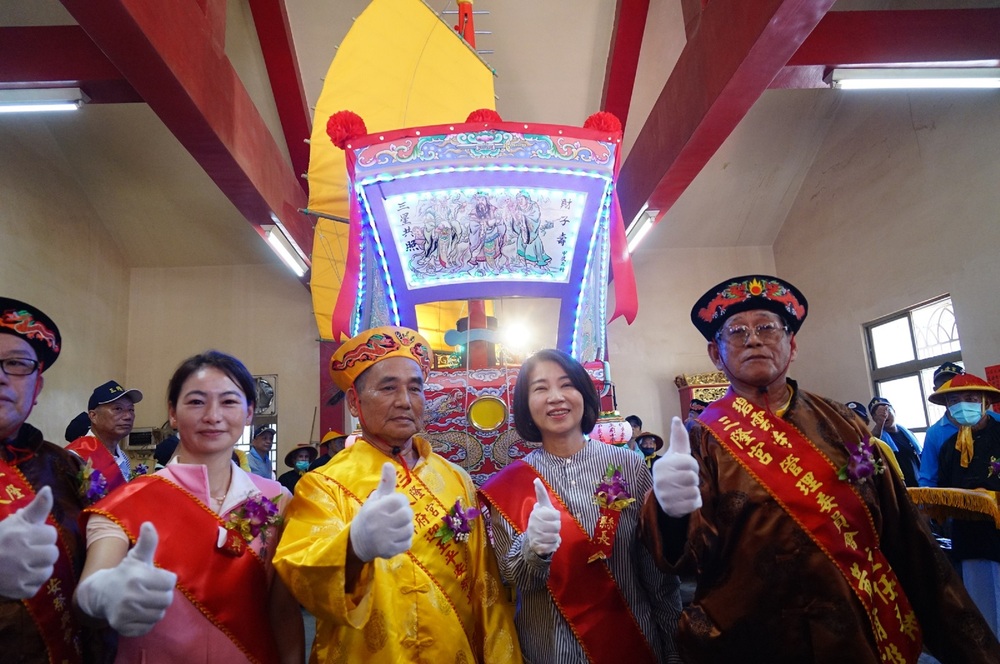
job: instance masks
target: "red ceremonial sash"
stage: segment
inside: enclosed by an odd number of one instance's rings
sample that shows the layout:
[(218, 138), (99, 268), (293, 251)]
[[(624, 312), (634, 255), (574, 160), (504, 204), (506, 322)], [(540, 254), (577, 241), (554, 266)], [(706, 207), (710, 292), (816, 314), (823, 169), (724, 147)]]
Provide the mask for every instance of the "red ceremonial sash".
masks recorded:
[(698, 419), (712, 434), (726, 451), (770, 494), (827, 556), (846, 580), (867, 611), (882, 661), (897, 664), (917, 662), (922, 648), (922, 636), (918, 622), (902, 586), (880, 548), (878, 535), (868, 508), (851, 482), (839, 479), (838, 472), (832, 461), (792, 424), (759, 408), (730, 390), (724, 397), (707, 407)]
[[(605, 561), (600, 556), (603, 547), (592, 540), (585, 529), (572, 515), (559, 496), (545, 483), (554, 507), (559, 510), (561, 518), (561, 543), (551, 558), (547, 586), (558, 609), (570, 627), (591, 662), (607, 662), (654, 663), (656, 658)], [(545, 481), (529, 463), (519, 460), (511, 463), (481, 487), (480, 493), (492, 509), (497, 510), (519, 534), (526, 530), (528, 520), (536, 499), (532, 481), (537, 477)]]
[(125, 484), (126, 480), (122, 474), (115, 458), (98, 438), (91, 436), (86, 436), (76, 439), (65, 448), (74, 452), (85, 461), (90, 460), (93, 468), (101, 473), (106, 480), (108, 493)]
[(219, 527), (225, 523), (190, 492), (158, 475), (139, 477), (85, 511), (105, 516), (121, 526), (134, 545), (143, 522), (153, 522), (160, 536), (154, 560), (157, 566), (177, 574), (177, 589), (182, 593), (253, 662), (268, 663), (280, 661), (267, 612), (268, 585), (265, 567), (259, 555), (239, 536), (228, 537), (223, 548), (217, 547)]
[[(52, 575), (32, 598), (22, 600), (43, 639), (51, 662), (68, 663), (82, 663), (82, 657), (79, 628), (71, 608), (72, 597), (77, 583), (77, 578), (73, 570), (69, 546), (66, 541), (67, 535), (50, 513), (45, 522), (57, 528), (58, 535), (57, 542), (59, 553)], [(36, 494), (26, 477), (15, 467), (0, 458), (0, 520), (10, 517), (19, 509), (28, 505), (34, 498)]]

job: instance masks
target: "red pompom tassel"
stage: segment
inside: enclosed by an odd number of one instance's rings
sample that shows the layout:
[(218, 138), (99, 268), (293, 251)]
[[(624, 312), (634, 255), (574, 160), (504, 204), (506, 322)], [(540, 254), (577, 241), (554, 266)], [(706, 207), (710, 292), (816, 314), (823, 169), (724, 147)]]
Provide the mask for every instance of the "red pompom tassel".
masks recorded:
[(351, 111), (344, 110), (331, 115), (327, 124), (326, 131), (333, 144), (342, 149), (346, 149), (349, 142), (368, 133), (367, 129), (363, 120), (360, 116)]
[(601, 111), (590, 115), (582, 127), (586, 129), (592, 129), (613, 134), (622, 133), (622, 125), (619, 119), (613, 113)]
[(478, 123), (480, 122), (487, 123), (491, 122), (496, 123), (503, 122), (502, 117), (494, 110), (485, 108), (474, 111), (470, 113), (466, 121), (468, 123)]

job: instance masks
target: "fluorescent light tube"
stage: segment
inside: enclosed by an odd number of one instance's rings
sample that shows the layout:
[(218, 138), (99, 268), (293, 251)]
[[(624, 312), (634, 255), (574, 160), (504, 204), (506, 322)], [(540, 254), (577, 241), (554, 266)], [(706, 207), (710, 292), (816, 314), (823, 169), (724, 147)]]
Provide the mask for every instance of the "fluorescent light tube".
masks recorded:
[(71, 88), (33, 89), (6, 89), (0, 90), (0, 113), (40, 112), (53, 111), (69, 111), (79, 109), (81, 105), (89, 100), (80, 88)]
[(866, 69), (835, 69), (831, 76), (831, 87), (842, 89), (981, 89), (1000, 88), (1000, 68), (888, 68)]

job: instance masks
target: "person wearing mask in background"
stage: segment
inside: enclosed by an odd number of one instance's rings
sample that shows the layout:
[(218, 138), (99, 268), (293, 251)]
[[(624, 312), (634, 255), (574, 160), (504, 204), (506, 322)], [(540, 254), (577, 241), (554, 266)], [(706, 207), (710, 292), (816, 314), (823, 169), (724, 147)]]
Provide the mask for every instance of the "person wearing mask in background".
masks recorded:
[[(944, 415), (926, 430), (922, 449), (920, 469), (918, 480), (920, 486), (927, 487), (933, 487), (938, 486), (938, 460), (943, 443), (948, 439), (958, 433), (959, 427), (953, 416), (946, 410)], [(954, 377), (965, 373), (964, 368), (952, 362), (945, 362), (936, 369), (933, 375), (933, 384), (935, 390), (939, 389), (943, 384)], [(1000, 421), (1000, 414), (990, 408), (986, 414), (994, 420)]]
[(526, 660), (541, 664), (627, 662), (633, 664), (678, 661), (674, 636), (681, 607), (678, 578), (660, 573), (638, 538), (640, 500), (651, 488), (650, 472), (633, 453), (589, 438), (600, 411), (600, 400), (591, 377), (579, 362), (562, 351), (550, 349), (536, 352), (521, 366), (514, 392), (514, 423), (522, 439), (542, 444), (522, 460), (512, 462), (484, 484), (480, 493), (489, 511), (494, 549), (503, 577), (517, 591), (517, 629)]
[(73, 441), (67, 448), (87, 462), (106, 479), (109, 492), (126, 483), (133, 475), (130, 459), (121, 448), (121, 442), (127, 439), (133, 428), (135, 417), (135, 404), (142, 400), (143, 394), (137, 389), (125, 389), (113, 379), (94, 389), (88, 403), (88, 414), (90, 421), (90, 429), (87, 434)]
[(843, 405), (801, 389), (786, 374), (797, 353), (797, 334), (809, 310), (803, 294), (788, 282), (765, 274), (727, 279), (699, 297), (690, 318), (708, 342), (708, 356), (731, 382), (726, 395), (708, 407), (687, 432), (678, 417), (672, 422), (668, 452), (653, 467), (653, 491), (646, 497), (642, 518), (645, 540), (663, 569), (671, 573), (695, 572), (698, 587), (678, 626), (682, 656), (688, 664), (741, 662), (796, 663), (839, 663), (916, 662), (925, 644), (940, 661), (982, 664), (1000, 662), (1000, 645), (979, 613), (896, 476), (881, 469), (884, 457), (856, 416)]
[(254, 430), (248, 454), (248, 459), (251, 473), (266, 479), (273, 479), (271, 464), (269, 453), (274, 443), (276, 431), (269, 426), (261, 426)]
[(109, 625), (120, 634), (117, 664), (242, 664), (248, 663), (301, 664), (305, 658), (302, 616), (294, 599), (274, 572), (271, 562), (280, 532), (282, 515), (290, 497), (277, 482), (244, 472), (232, 460), (232, 450), (252, 420), (256, 395), (253, 377), (239, 359), (217, 351), (207, 351), (181, 362), (167, 385), (169, 423), (178, 430), (180, 443), (172, 460), (155, 474), (135, 479), (86, 510), (87, 561), (73, 601), (84, 614)]
[(654, 461), (660, 458), (660, 457), (665, 450), (663, 448), (664, 442), (661, 436), (651, 432), (641, 432), (637, 437), (637, 446), (644, 456), (644, 461), (648, 469), (651, 468)]
[(689, 403), (689, 409), (684, 422), (690, 422), (697, 418), (710, 403), (698, 398), (692, 398)]
[(0, 659), (6, 662), (30, 663), (67, 662), (75, 664), (107, 661), (106, 656), (113, 653), (113, 640), (105, 645), (99, 632), (82, 628), (70, 602), (84, 564), (85, 546), (78, 519), (85, 501), (81, 487), (81, 460), (53, 443), (45, 441), (41, 432), (26, 422), (43, 388), (43, 375), (59, 357), (62, 341), (58, 328), (48, 316), (30, 304), (0, 296), (0, 497), (0, 603)]
[[(1000, 491), (1000, 422), (987, 415), (987, 408), (1000, 400), (1000, 391), (982, 379), (969, 373), (962, 373), (944, 382), (929, 398), (930, 402), (945, 406), (959, 429), (940, 446), (937, 486), (964, 489), (983, 489), (995, 492)], [(966, 587), (995, 634), (1000, 634), (1000, 532), (991, 520), (967, 520), (955, 518), (952, 522), (952, 556), (961, 563), (962, 575)]]
[(884, 397), (875, 397), (868, 403), (868, 410), (872, 417), (871, 433), (886, 444), (892, 452), (903, 475), (904, 482), (907, 487), (918, 487), (918, 475), (920, 467), (921, 448), (915, 437), (908, 429), (896, 423), (895, 416), (895, 411), (890, 402)]
[(310, 464), (317, 459), (317, 449), (308, 443), (301, 443), (287, 453), (283, 463), (291, 469), (280, 476), (278, 480), (290, 493), (294, 494), (296, 485), (301, 477), (310, 469)]
[(512, 608), (501, 583), (478, 509), (474, 485), (466, 472), (432, 451), (430, 443), (418, 434), (424, 424), (424, 383), (434, 359), (429, 343), (413, 329), (385, 326), (364, 331), (340, 345), (331, 358), (330, 373), (334, 383), (344, 391), (350, 412), (360, 423), (362, 435), (324, 466), (301, 477), (287, 515), (286, 528), (275, 557), (275, 567), (305, 609), (316, 618), (316, 633), (309, 662), (324, 664), (344, 662), (456, 662), (500, 664), (521, 662)]

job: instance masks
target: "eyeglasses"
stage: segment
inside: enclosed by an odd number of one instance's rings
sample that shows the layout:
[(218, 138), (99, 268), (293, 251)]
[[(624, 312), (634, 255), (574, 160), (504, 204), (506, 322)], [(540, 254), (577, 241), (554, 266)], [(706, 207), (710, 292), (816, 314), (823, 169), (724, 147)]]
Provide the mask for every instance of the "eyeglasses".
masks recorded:
[(747, 345), (752, 335), (756, 335), (763, 343), (768, 344), (776, 342), (788, 331), (788, 326), (772, 321), (751, 327), (744, 325), (731, 326), (720, 329), (716, 337), (730, 346)]
[(4, 374), (12, 376), (27, 376), (33, 374), (41, 364), (37, 361), (26, 358), (4, 358), (0, 360), (0, 367)]

